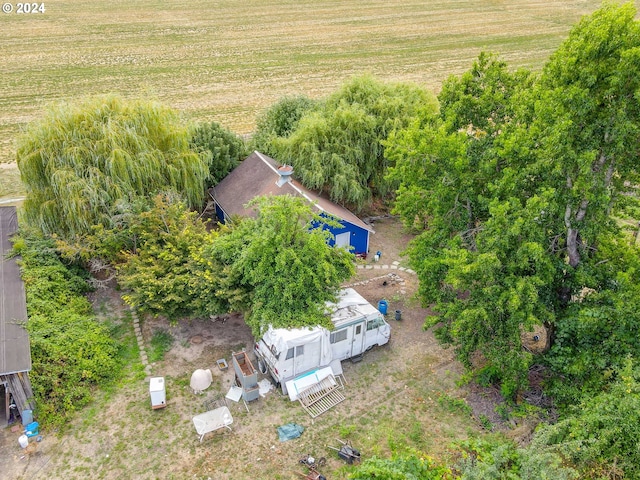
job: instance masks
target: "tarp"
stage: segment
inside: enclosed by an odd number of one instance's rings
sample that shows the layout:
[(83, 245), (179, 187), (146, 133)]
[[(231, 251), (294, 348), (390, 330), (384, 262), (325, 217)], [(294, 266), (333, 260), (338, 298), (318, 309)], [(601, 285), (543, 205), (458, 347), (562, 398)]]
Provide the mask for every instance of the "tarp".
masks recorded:
[(282, 442), (297, 438), (301, 435), (305, 428), (295, 423), (289, 423), (277, 428), (279, 439)]
[(274, 329), (269, 326), (269, 330), (264, 334), (263, 339), (266, 345), (270, 346), (275, 350), (274, 354), (286, 354), (287, 349), (302, 345), (307, 345), (314, 342), (320, 342), (320, 357), (319, 365), (328, 365), (331, 361), (332, 355), (328, 337), (328, 332), (324, 329), (320, 327), (315, 327), (311, 329)]
[(332, 321), (337, 327), (342, 322), (356, 319), (364, 316), (368, 319), (377, 317), (379, 314), (378, 310), (356, 291), (352, 288), (347, 288), (340, 291), (337, 303), (327, 303), (325, 310), (331, 314)]

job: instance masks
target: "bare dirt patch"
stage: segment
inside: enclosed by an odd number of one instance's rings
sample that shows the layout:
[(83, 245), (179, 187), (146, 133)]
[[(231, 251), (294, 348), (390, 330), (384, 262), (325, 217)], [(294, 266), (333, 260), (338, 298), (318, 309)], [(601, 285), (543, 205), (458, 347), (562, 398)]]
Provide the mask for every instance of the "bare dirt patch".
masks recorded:
[[(349, 469), (328, 446), (338, 446), (337, 439), (349, 439), (366, 456), (390, 454), (392, 446), (407, 445), (427, 452), (437, 458), (446, 459), (450, 442), (482, 430), (467, 410), (455, 407), (464, 393), (455, 384), (462, 371), (451, 352), (438, 346), (432, 332), (423, 330), (423, 323), (430, 310), (421, 307), (413, 297), (418, 280), (399, 263), (397, 238), (388, 242), (382, 233), (397, 235), (407, 242), (396, 219), (389, 219), (378, 223), (372, 247), (383, 251), (382, 262), (375, 264), (369, 259), (349, 283), (374, 305), (381, 299), (387, 300), (392, 334), (389, 344), (366, 353), (360, 363), (343, 362), (346, 400), (314, 420), (298, 405), (274, 390), (248, 405), (249, 413), (241, 403), (228, 402), (233, 418), (232, 431), (209, 433), (201, 444), (192, 423), (192, 416), (207, 411), (204, 402), (224, 396), (233, 380), (232, 367), (224, 371), (218, 368), (217, 360), (224, 357), (231, 365), (231, 352), (246, 348), (253, 360), (251, 333), (239, 315), (228, 315), (224, 320), (198, 319), (172, 327), (163, 319), (144, 319), (142, 329), (146, 345), (156, 329), (166, 329), (174, 338), (174, 344), (163, 360), (153, 365), (152, 376), (165, 376), (168, 406), (164, 409), (151, 410), (148, 385), (141, 365), (134, 365), (128, 377), (112, 391), (100, 394), (92, 406), (84, 410), (65, 432), (45, 432), (34, 453), (26, 457), (11, 433), (3, 444), (2, 460), (12, 478), (116, 479), (120, 478), (293, 479), (305, 470), (297, 462), (302, 455), (326, 456), (328, 461), (322, 472), (329, 478), (347, 478)], [(101, 290), (92, 296), (98, 311), (107, 316), (127, 313), (114, 290)], [(188, 388), (191, 375), (196, 368), (210, 368), (215, 379), (204, 395), (196, 395)], [(306, 429), (300, 438), (284, 443), (278, 441), (276, 427), (293, 421)], [(395, 310), (401, 311), (401, 320), (395, 320)]]

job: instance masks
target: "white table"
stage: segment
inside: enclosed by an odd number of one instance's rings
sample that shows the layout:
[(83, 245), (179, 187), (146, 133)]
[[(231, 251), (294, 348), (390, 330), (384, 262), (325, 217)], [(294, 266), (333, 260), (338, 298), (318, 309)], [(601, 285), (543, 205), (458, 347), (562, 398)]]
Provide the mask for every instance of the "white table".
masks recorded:
[(200, 441), (201, 443), (205, 434), (226, 427), (231, 431), (229, 425), (233, 423), (233, 419), (229, 410), (226, 406), (218, 408), (193, 417), (193, 423), (197, 432), (200, 436)]

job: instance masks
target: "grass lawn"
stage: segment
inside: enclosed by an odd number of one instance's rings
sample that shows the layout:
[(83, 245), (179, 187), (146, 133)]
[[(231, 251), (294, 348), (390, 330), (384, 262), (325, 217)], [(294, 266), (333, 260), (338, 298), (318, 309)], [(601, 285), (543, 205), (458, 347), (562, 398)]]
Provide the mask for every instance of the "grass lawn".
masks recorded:
[(508, 0), (393, 0), (360, 2), (353, 0), (270, 0), (254, 2), (235, 0), (178, 2), (153, 0), (99, 2), (84, 0), (53, 0), (46, 2), (44, 14), (0, 14), (0, 66), (0, 163), (14, 162), (16, 137), (28, 121), (41, 117), (47, 104), (54, 101), (72, 101), (80, 96), (116, 92), (126, 97), (151, 96), (181, 111), (193, 120), (215, 120), (238, 133), (249, 133), (254, 127), (256, 114), (285, 95), (302, 93), (315, 98), (325, 96), (354, 74), (369, 72), (385, 80), (413, 81), (437, 91), (444, 77), (465, 71), (481, 50), (498, 51), (511, 65), (539, 68), (581, 15), (593, 12), (601, 2), (594, 0)]

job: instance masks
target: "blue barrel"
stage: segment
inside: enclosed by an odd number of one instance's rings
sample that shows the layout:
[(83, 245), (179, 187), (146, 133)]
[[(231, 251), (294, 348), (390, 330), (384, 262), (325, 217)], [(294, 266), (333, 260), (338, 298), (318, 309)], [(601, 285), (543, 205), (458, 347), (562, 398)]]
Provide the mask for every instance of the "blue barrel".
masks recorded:
[(386, 315), (387, 314), (388, 304), (386, 300), (380, 300), (378, 303), (378, 310), (384, 315)]

